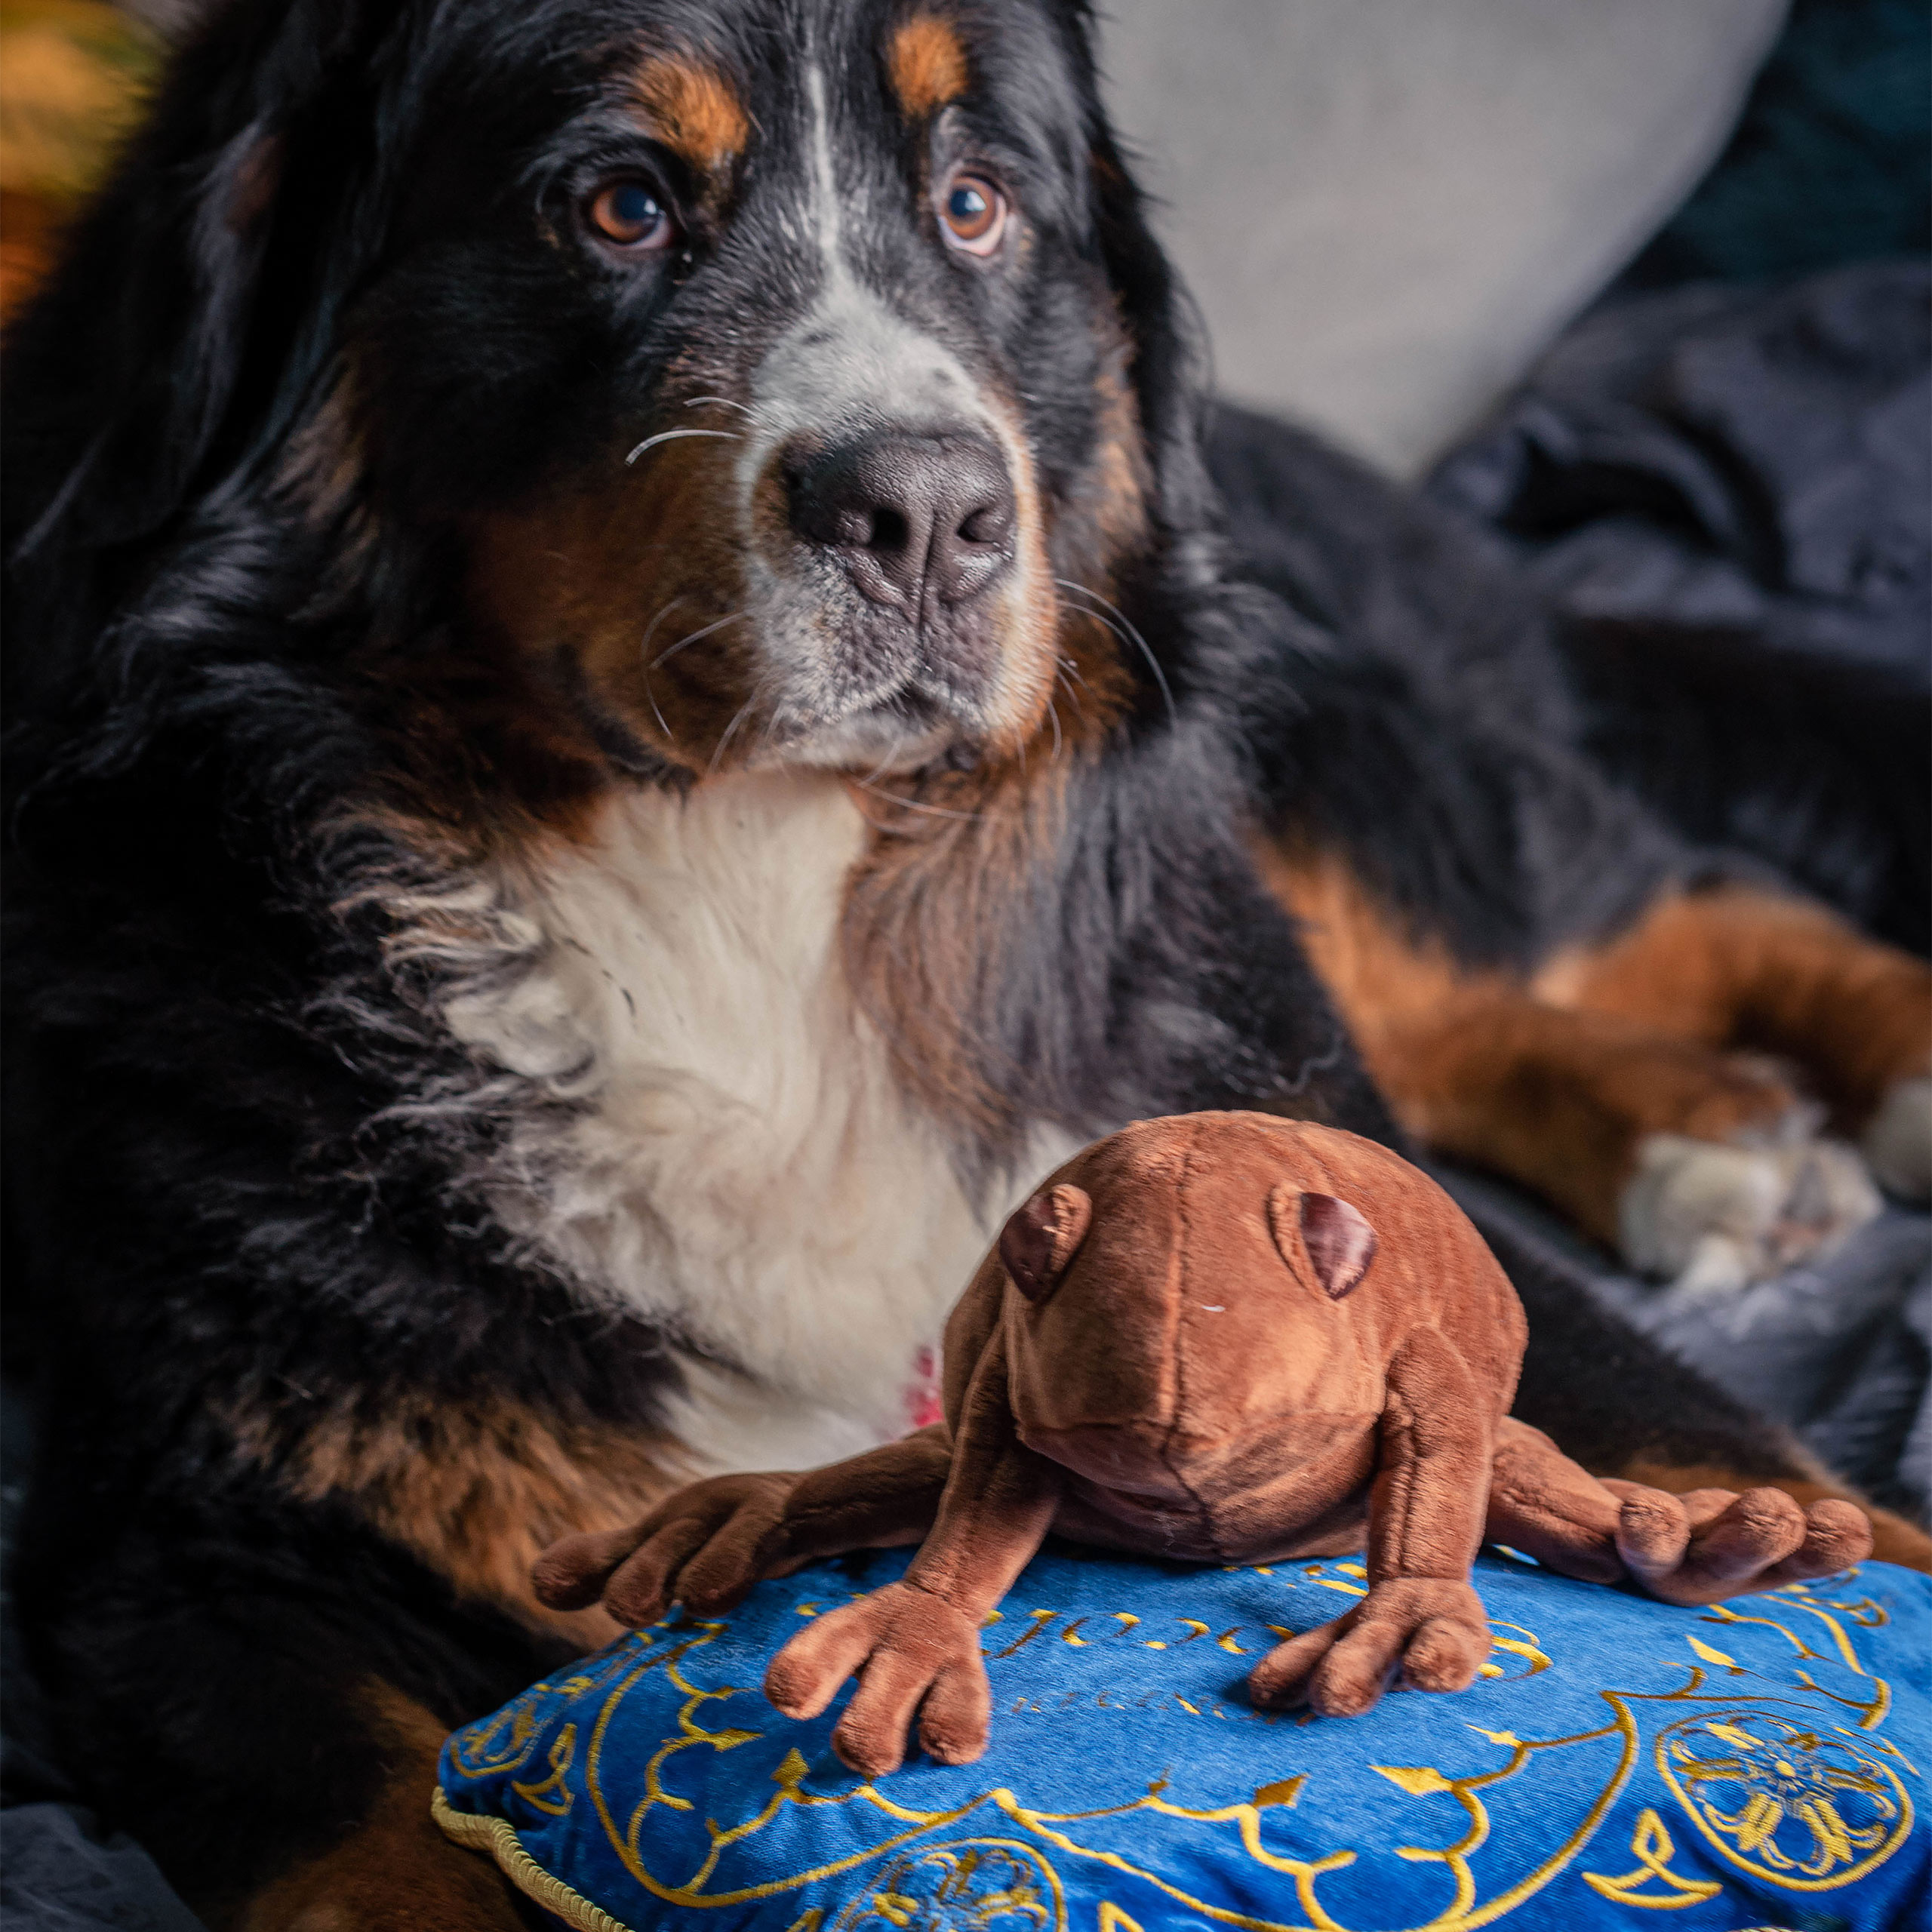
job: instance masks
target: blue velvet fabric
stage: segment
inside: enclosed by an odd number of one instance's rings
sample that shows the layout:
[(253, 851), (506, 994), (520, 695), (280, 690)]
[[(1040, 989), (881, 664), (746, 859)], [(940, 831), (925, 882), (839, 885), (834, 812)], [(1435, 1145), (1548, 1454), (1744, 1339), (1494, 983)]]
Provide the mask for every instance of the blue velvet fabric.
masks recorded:
[(1359, 1565), (1345, 1561), (1218, 1571), (1048, 1549), (1027, 1571), (984, 1637), (995, 1712), (991, 1749), (978, 1764), (949, 1768), (924, 1760), (871, 1784), (844, 1770), (828, 1746), (837, 1709), (811, 1724), (780, 1718), (758, 1688), (766, 1660), (801, 1623), (900, 1574), (905, 1552), (845, 1560), (765, 1586), (725, 1621), (671, 1620), (623, 1639), (452, 1737), (444, 1752), (439, 1817), (568, 1924), (645, 1932), (673, 1926), (805, 1932), (1161, 1932), (1216, 1925), (1365, 1929), (1450, 1925), (1641, 1928), (1659, 1909), (1686, 1932), (1758, 1927), (1891, 1928), (1932, 1925), (1932, 1579), (1875, 1563), (1842, 1577), (1692, 1611), (1560, 1578), (1508, 1555), (1485, 1555), (1475, 1576), (1496, 1638), (1485, 1677), (1462, 1695), (1396, 1694), (1355, 1721), (1258, 1713), (1241, 1697), (1242, 1674), (1268, 1644), (1342, 1611), (1361, 1590)]

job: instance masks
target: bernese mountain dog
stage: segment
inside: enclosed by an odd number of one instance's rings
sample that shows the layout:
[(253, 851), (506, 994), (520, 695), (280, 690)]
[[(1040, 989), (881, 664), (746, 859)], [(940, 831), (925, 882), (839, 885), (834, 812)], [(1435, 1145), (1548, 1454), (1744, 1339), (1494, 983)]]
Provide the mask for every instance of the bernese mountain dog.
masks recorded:
[[(1137, 1117), (1217, 1106), (1280, 1110), (1499, 1170), (1644, 1267), (1724, 1289), (1839, 1236), (1893, 1188), (1932, 1184), (1932, 976), (1818, 906), (1688, 846), (1584, 756), (1560, 662), (1417, 511), (1358, 543), (1370, 478), (1298, 442), (1299, 521), (1267, 586), (1229, 569), (1177, 293), (1099, 103), (1082, 0), (232, 0), (197, 32), (8, 343), (6, 400), (14, 1219), (43, 1418), (16, 1586), (30, 1657), (75, 1776), (217, 1928), (511, 1926), (517, 1909), (484, 1863), (442, 1844), (426, 1807), (440, 1737), (614, 1626), (536, 1600), (531, 1563), (559, 1534), (623, 1524), (690, 1475), (826, 1460), (930, 1418), (940, 1319), (1008, 1208), (1075, 1146)], [(1484, 1220), (1535, 1329), (1519, 1410), (1593, 1466), (1682, 1490), (1715, 1480), (1843, 1494), (1792, 1443), (1596, 1311), (1569, 1267), (1494, 1213)], [(1883, 1519), (1881, 1553), (1924, 1557), (1909, 1524)]]

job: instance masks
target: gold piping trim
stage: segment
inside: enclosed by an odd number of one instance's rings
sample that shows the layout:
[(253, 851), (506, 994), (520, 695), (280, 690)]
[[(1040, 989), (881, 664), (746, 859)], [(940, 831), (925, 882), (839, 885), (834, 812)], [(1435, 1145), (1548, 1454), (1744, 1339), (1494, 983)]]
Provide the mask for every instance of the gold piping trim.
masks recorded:
[(503, 1818), (459, 1812), (450, 1805), (439, 1785), (432, 1793), (431, 1813), (435, 1822), (452, 1841), (465, 1848), (490, 1855), (509, 1880), (533, 1900), (582, 1932), (631, 1932), (631, 1929), (538, 1865), (522, 1844), (515, 1829)]

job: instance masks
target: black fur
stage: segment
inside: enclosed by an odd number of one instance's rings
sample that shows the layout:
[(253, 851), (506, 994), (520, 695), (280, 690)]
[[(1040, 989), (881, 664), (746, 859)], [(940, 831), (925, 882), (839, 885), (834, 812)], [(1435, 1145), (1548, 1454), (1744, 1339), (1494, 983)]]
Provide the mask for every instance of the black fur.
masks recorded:
[[(384, 802), (403, 768), (427, 759), (463, 814), (542, 805), (625, 766), (605, 731), (584, 755), (528, 751), (489, 721), (421, 737), (423, 709), (462, 715), (441, 664), (467, 644), (454, 549), (460, 520), (578, 459), (617, 399), (726, 331), (758, 331), (791, 269), (777, 228), (622, 299), (536, 246), (530, 211), (571, 167), (605, 51), (666, 21), (775, 88), (797, 21), (783, 2), (266, 0), (229, 7), (180, 58), (147, 124), (8, 346), (6, 405), (14, 1001), (12, 1180), (46, 1421), (18, 1583), (22, 1618), (75, 1771), (112, 1820), (145, 1836), (185, 1892), (215, 1915), (367, 1805), (379, 1763), (348, 1702), (356, 1681), (380, 1677), (454, 1722), (512, 1692), (549, 1660), (541, 1647), (388, 1545), (343, 1502), (299, 1503), (284, 1478), (315, 1421), (503, 1398), (568, 1426), (649, 1427), (669, 1375), (656, 1331), (586, 1303), (510, 1238), (468, 1181), (530, 1096), (478, 1068), (437, 1018), (438, 968), (386, 955), (398, 882), (440, 883), (435, 854), (344, 808)], [(1048, 244), (1024, 287), (964, 321), (906, 232), (877, 236), (946, 325), (1025, 359), (1023, 391), (1050, 492), (1076, 475), (1093, 440), (1094, 288), (1118, 305), (1155, 476), (1152, 537), (1118, 579), (1134, 699), (1105, 755), (1071, 780), (1063, 837), (1018, 887), (969, 1027), (1004, 1112), (959, 1150), (962, 1167), (992, 1171), (1029, 1121), (1098, 1131), (1126, 1117), (1218, 1105), (1275, 1105), (1392, 1138), (1389, 1118), (1241, 844), (1250, 812), (1315, 819), (1416, 919), (1471, 958), (1521, 958), (1625, 918), (1683, 854), (1581, 758), (1555, 663), (1529, 631), (1497, 623), (1492, 586), (1349, 468), (1297, 438), (1273, 459), (1291, 494), (1253, 503), (1262, 592), (1226, 580), (1173, 286), (1097, 109), (1082, 13), (1069, 0), (1001, 0), (986, 133), (1025, 176)], [(1604, 1350), (1663, 1366), (1581, 1303), (1575, 1282), (1499, 1235), (1537, 1316), (1527, 1411), (1607, 1454), (1671, 1432), (1778, 1465), (1782, 1445), (1689, 1376), (1672, 1373), (1670, 1424), (1602, 1407)], [(358, 343), (364, 473), (340, 497), (289, 465), (334, 392), (347, 340)], [(810, 12), (857, 45), (888, 17), (869, 4)]]

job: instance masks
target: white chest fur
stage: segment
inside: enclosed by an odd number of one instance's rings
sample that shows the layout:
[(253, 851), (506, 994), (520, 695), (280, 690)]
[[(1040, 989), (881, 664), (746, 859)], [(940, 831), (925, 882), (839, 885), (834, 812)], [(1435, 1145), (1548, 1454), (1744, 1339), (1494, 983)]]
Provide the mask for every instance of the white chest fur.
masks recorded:
[[(512, 1077), (528, 1103), (483, 1181), (506, 1224), (595, 1300), (649, 1315), (685, 1346), (691, 1393), (672, 1420), (701, 1464), (734, 1467), (824, 1460), (909, 1427), (946, 1312), (1012, 1201), (1071, 1147), (1041, 1142), (1035, 1159), (977, 1214), (955, 1177), (942, 1136), (894, 1081), (882, 1041), (853, 1003), (841, 966), (838, 934), (844, 883), (866, 833), (841, 784), (817, 774), (763, 774), (712, 780), (685, 800), (638, 793), (611, 801), (591, 842), (491, 883), (496, 917), (527, 968), (475, 980), (445, 1009), (449, 1027), (485, 1064)], [(722, 1371), (691, 1352), (736, 1364)]]

